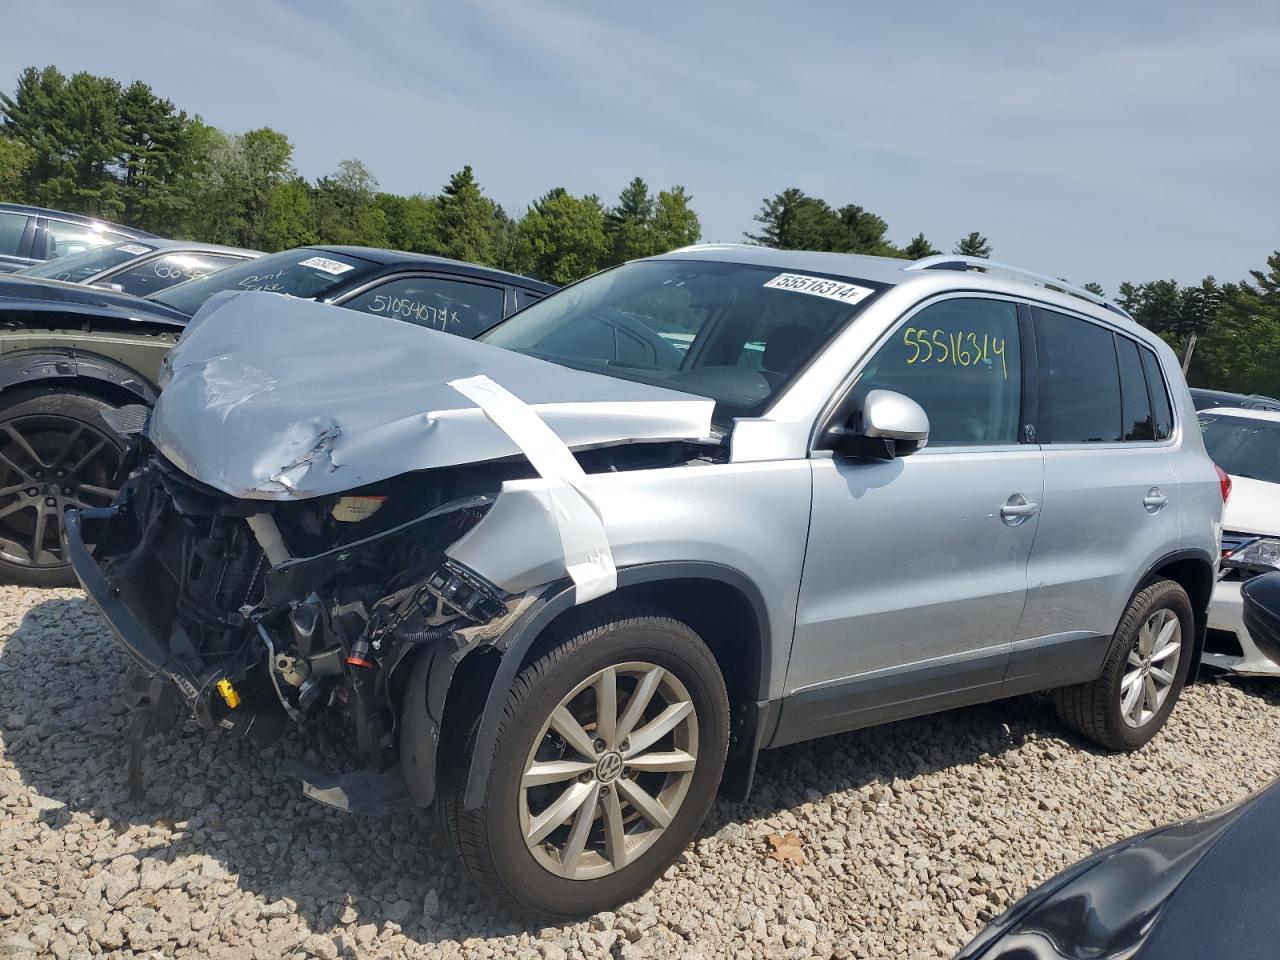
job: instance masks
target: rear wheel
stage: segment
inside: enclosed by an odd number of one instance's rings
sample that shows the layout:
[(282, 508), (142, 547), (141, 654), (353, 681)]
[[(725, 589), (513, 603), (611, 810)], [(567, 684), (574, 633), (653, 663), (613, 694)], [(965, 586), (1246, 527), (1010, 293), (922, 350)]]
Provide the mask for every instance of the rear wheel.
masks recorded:
[(446, 788), (443, 813), (465, 865), (481, 883), (519, 907), (549, 916), (581, 916), (607, 909), (641, 894), (684, 849), (705, 817), (723, 770), (728, 734), (728, 701), (715, 658), (696, 634), (681, 622), (661, 616), (616, 615), (595, 619), (570, 629), (562, 643), (519, 673), (504, 706), (483, 805), (477, 811), (461, 811), (462, 776)]
[(1150, 740), (1165, 723), (1180, 694), (1190, 666), (1194, 625), (1192, 606), (1184, 588), (1172, 581), (1162, 578), (1151, 583), (1133, 597), (1112, 640), (1101, 675), (1096, 681), (1053, 691), (1058, 714), (1072, 728), (1101, 745), (1116, 750), (1135, 750)]
[(101, 418), (101, 410), (113, 406), (93, 396), (47, 389), (16, 392), (0, 402), (0, 578), (23, 585), (45, 587), (75, 584), (75, 577), (65, 553), (63, 538), (63, 515), (68, 508), (109, 506), (116, 494), (115, 479), (123, 449)]

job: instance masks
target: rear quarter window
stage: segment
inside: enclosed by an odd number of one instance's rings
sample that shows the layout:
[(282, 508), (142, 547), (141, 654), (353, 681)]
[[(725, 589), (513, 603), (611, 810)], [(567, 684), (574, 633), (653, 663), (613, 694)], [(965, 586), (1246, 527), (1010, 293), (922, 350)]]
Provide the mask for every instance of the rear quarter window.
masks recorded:
[(1156, 440), (1168, 439), (1172, 435), (1173, 423), (1172, 407), (1168, 388), (1156, 354), (1148, 348), (1140, 346), (1139, 351), (1148, 386), (1148, 391), (1152, 407), (1154, 434)]

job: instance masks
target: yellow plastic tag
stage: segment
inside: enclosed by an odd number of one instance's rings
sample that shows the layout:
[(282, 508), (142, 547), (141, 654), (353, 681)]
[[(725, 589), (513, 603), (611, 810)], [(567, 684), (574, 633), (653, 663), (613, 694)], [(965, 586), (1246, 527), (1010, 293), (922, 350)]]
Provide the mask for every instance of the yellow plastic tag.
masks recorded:
[(224, 678), (216, 682), (216, 688), (230, 709), (236, 709), (242, 700), (229, 679)]

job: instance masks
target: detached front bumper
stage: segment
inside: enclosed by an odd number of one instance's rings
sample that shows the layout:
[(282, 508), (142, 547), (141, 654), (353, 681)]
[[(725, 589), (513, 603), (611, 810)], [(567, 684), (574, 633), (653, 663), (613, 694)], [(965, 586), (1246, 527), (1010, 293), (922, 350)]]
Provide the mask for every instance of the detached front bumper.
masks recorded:
[(119, 507), (112, 507), (68, 511), (64, 519), (68, 551), (73, 568), (85, 592), (107, 621), (121, 646), (149, 677), (157, 677), (173, 686), (181, 700), (203, 725), (212, 726), (208, 695), (211, 684), (205, 684), (188, 665), (173, 656), (165, 642), (155, 636), (122, 598), (119, 590), (111, 584), (86, 544), (96, 542), (106, 524), (118, 517)]
[(1211, 630), (1220, 630), (1234, 635), (1242, 651), (1242, 656), (1205, 651), (1202, 661), (1207, 665), (1240, 675), (1253, 676), (1280, 676), (1280, 665), (1253, 636), (1244, 620), (1241, 581), (1218, 581), (1215, 586), (1208, 614), (1208, 625)]

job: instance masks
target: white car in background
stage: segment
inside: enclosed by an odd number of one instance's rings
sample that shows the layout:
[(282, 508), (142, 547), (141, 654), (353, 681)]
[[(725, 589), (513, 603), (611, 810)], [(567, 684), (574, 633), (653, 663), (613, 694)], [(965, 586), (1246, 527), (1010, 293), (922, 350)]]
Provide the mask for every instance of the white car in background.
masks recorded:
[(1222, 570), (1211, 601), (1204, 664), (1240, 674), (1280, 676), (1280, 665), (1265, 655), (1253, 641), (1242, 619), (1241, 583), (1255, 576), (1280, 569), (1280, 412), (1238, 408), (1214, 408), (1200, 411), (1199, 417), (1207, 453), (1232, 479), (1231, 495), (1223, 513)]

